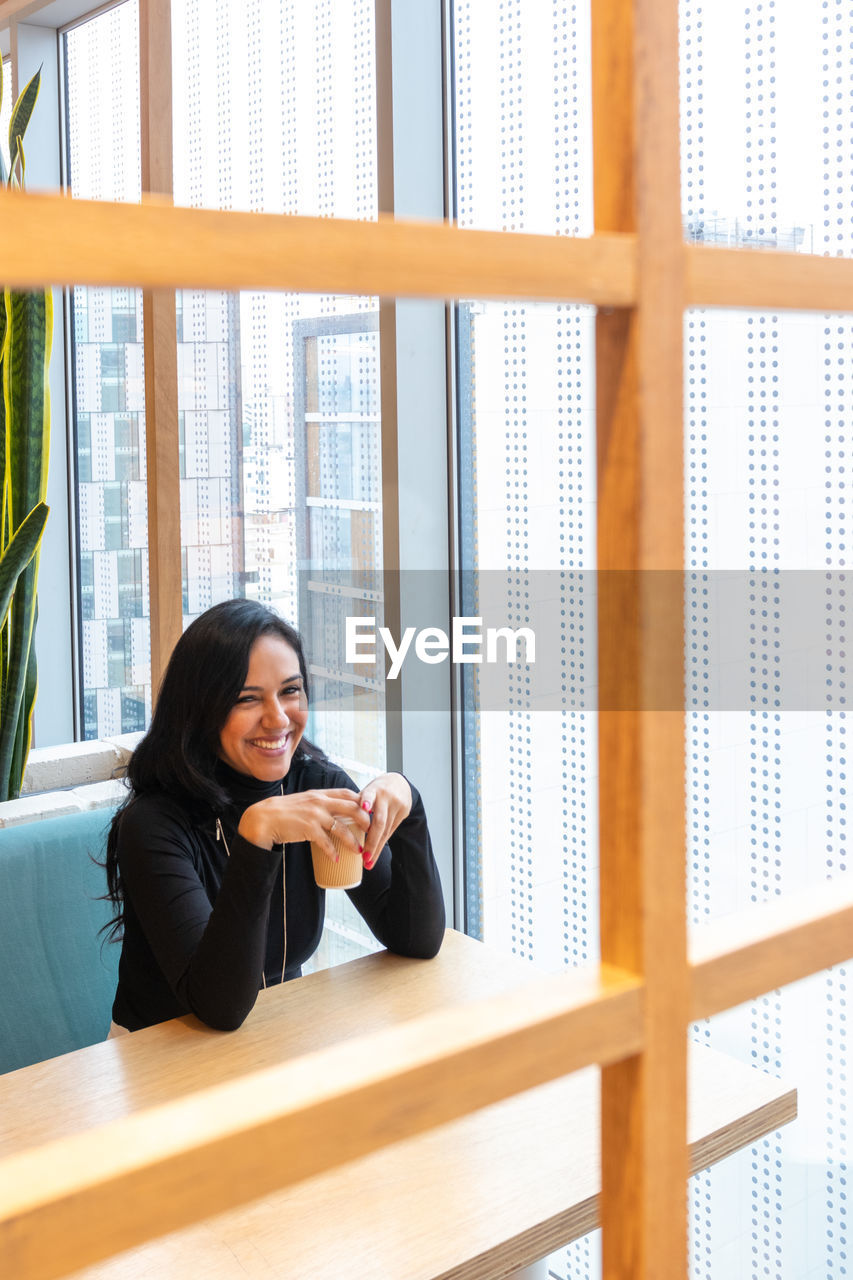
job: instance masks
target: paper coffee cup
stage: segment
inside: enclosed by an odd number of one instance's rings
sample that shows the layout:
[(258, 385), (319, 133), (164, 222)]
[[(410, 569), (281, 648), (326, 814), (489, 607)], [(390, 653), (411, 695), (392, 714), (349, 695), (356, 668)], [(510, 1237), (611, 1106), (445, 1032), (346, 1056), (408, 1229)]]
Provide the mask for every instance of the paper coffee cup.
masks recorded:
[(337, 818), (329, 838), (338, 855), (338, 861), (334, 862), (321, 847), (312, 842), (311, 849), (315, 881), (319, 887), (326, 889), (347, 889), (355, 887), (362, 882), (363, 860), (361, 854), (353, 850), (340, 830), (345, 827), (349, 828), (357, 840), (360, 829), (353, 830), (356, 826), (354, 820), (347, 818)]

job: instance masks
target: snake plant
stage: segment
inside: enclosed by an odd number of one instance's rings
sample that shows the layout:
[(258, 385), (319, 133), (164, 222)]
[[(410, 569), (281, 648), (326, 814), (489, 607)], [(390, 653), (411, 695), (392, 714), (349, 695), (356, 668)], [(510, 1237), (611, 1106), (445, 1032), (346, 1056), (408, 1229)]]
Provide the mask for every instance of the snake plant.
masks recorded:
[[(34, 636), (37, 613), (36, 590), (40, 541), (49, 511), (45, 504), (49, 443), (50, 411), (48, 373), (53, 324), (51, 291), (24, 292), (4, 289), (0, 309), (0, 377), (3, 386), (0, 401), (0, 466), (3, 484), (0, 499), (0, 800), (12, 798), (20, 793), (31, 737), (32, 716), (37, 684)], [(9, 167), (0, 153), (0, 182), (9, 187), (23, 188), (25, 172), (24, 136), (39, 93), (40, 71), (28, 83), (12, 109), (9, 131)], [(0, 69), (0, 93), (2, 97), (2, 73)]]

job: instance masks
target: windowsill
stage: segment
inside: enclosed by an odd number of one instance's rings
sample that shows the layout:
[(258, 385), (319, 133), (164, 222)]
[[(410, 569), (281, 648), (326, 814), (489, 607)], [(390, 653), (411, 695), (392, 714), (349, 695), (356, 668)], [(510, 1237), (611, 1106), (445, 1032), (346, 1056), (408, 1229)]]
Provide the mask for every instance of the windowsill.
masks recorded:
[(131, 733), (104, 740), (73, 743), (34, 749), (30, 752), (21, 797), (0, 804), (0, 829), (86, 810), (114, 807), (124, 797), (125, 791), (122, 779), (130, 756), (142, 734)]
[(129, 733), (106, 739), (71, 743), (33, 749), (29, 754), (21, 797), (76, 788), (84, 785), (117, 779), (123, 776), (130, 756), (141, 738), (142, 733)]

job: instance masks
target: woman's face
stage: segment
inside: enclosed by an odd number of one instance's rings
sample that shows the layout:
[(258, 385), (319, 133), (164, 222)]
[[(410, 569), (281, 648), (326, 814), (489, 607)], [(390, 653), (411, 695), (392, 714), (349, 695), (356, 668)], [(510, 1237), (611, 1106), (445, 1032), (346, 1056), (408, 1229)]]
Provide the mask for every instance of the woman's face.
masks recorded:
[(275, 781), (287, 774), (295, 750), (303, 734), (307, 720), (308, 708), (297, 656), (293, 648), (276, 633), (268, 633), (258, 638), (252, 649), (245, 683), (220, 733), (220, 757), (238, 772), (265, 781)]

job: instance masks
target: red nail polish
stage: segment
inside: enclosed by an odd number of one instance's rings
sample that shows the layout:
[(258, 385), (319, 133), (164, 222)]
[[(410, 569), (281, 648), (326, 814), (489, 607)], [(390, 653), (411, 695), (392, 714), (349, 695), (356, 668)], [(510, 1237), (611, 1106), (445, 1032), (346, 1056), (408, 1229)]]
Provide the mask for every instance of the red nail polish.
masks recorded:
[(358, 850), (360, 854), (364, 854), (364, 847), (359, 845)]

